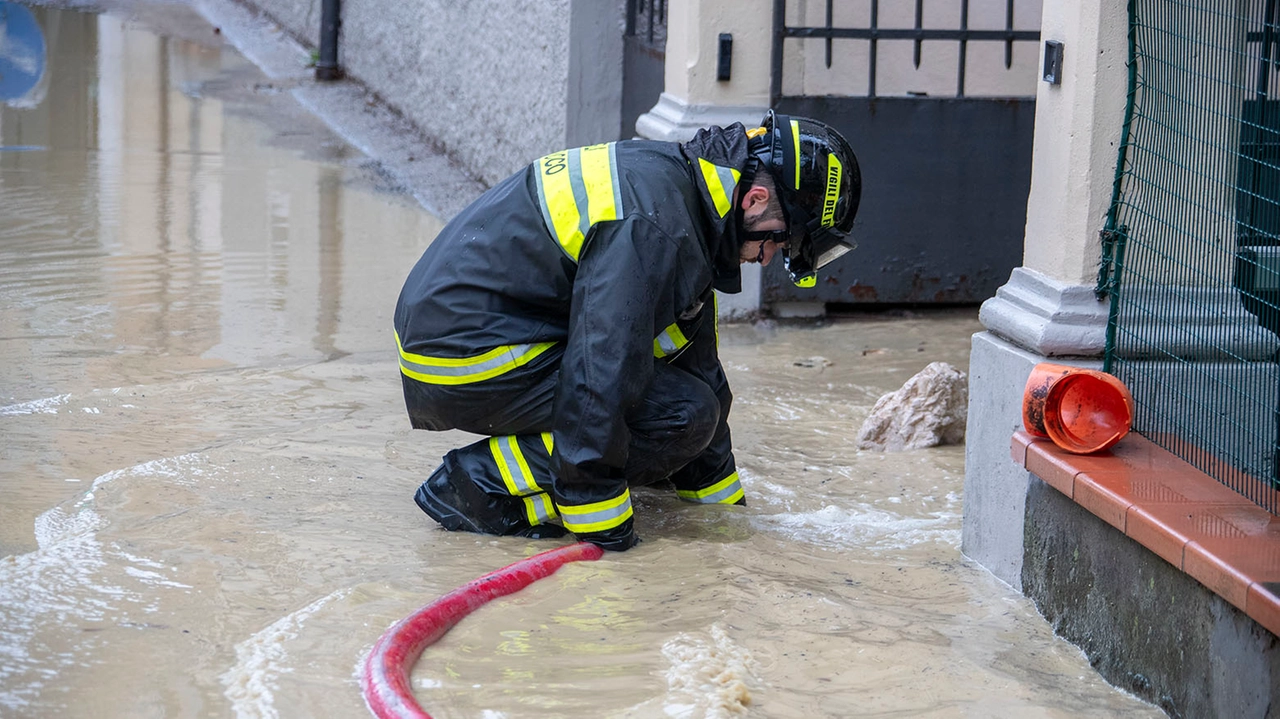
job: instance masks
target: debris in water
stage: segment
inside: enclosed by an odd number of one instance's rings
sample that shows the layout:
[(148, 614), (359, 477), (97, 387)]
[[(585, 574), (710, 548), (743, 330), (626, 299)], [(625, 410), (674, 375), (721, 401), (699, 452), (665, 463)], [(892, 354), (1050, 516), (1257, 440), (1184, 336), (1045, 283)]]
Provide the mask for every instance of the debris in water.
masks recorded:
[(898, 451), (923, 448), (944, 444), (958, 444), (964, 442), (967, 408), (967, 375), (946, 362), (933, 362), (910, 379), (897, 391), (883, 396), (878, 400), (859, 431), (858, 448), (886, 451)]

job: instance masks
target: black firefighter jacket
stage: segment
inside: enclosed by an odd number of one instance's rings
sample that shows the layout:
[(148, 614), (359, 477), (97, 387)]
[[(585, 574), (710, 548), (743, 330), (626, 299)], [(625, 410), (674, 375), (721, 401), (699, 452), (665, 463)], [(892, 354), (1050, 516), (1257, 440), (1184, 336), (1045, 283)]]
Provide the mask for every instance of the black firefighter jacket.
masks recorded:
[[(721, 378), (727, 415), (728, 392), (714, 347), (714, 289), (732, 293), (740, 290), (734, 195), (748, 156), (746, 130), (739, 124), (703, 130), (685, 144), (634, 140), (561, 151), (542, 158), (489, 190), (441, 231), (410, 274), (397, 305), (394, 322), (402, 354), (441, 359), (449, 366), (419, 367), (409, 376), (419, 381), (455, 384), (478, 382), (518, 368), (554, 346), (563, 350), (554, 409), (555, 500), (578, 505), (607, 502), (627, 492), (622, 470), (628, 454), (627, 413), (647, 392), (656, 359), (675, 355), (701, 331), (712, 350), (697, 353), (704, 375)], [(733, 472), (732, 485), (737, 483), (725, 425), (719, 469), (703, 468), (703, 472)]]

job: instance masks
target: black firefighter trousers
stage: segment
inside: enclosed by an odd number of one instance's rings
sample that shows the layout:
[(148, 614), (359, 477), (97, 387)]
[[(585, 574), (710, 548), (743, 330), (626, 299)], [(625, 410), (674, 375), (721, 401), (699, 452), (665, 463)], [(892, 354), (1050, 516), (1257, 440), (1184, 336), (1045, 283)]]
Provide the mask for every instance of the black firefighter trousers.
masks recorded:
[[(450, 452), (416, 492), (415, 503), (446, 529), (539, 538), (564, 536), (568, 531), (555, 521), (557, 514), (549, 491), (555, 478), (552, 466), (552, 406), (559, 377), (560, 349), (556, 346), (528, 365), (475, 384), (451, 385), (426, 384), (402, 375), (406, 405), (414, 428), (434, 430), (459, 429), (489, 437)], [(626, 420), (632, 436), (624, 475), (633, 487), (671, 480), (680, 496), (706, 502), (725, 500), (708, 496), (729, 478), (737, 494), (728, 500), (742, 503), (726, 420), (732, 397), (717, 363), (715, 377), (703, 377), (673, 363), (655, 359), (653, 380), (648, 394)]]

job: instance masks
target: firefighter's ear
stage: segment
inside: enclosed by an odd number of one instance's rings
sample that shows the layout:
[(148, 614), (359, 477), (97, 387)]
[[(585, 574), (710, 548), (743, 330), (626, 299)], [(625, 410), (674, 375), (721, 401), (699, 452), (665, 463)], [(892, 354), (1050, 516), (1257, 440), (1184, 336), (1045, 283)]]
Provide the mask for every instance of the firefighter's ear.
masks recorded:
[(768, 206), (770, 195), (770, 190), (766, 187), (758, 185), (752, 185), (744, 191), (741, 202), (741, 206), (744, 211), (750, 211), (758, 206), (762, 209)]

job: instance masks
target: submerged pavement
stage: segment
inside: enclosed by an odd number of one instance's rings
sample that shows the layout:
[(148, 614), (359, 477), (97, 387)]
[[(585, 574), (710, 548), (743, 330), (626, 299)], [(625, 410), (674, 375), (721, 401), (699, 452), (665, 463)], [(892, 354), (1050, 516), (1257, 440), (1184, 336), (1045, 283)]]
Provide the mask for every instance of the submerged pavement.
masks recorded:
[[(200, 16), (182, 5), (119, 5), (100, 15), (40, 7), (28, 10), (42, 31), (48, 75), (42, 96), (0, 108), (0, 571), (0, 716), (120, 716), (352, 717), (366, 715), (354, 669), (387, 625), (468, 580), (551, 545), (439, 531), (412, 503), (411, 493), (447, 450), (475, 439), (466, 434), (413, 432), (402, 412), (390, 314), (403, 276), (442, 225), (437, 211), (464, 200), (468, 181), (440, 165), (418, 179), (397, 172), (409, 155), (371, 157), (337, 134), (300, 105), (314, 92), (359, 94), (359, 88), (317, 89), (299, 75), (264, 74)], [(637, 527), (645, 542), (630, 552), (574, 566), (478, 611), (427, 652), (413, 677), (419, 700), (436, 717), (539, 717), (1160, 716), (1158, 711), (1106, 685), (1076, 648), (1056, 638), (1028, 601), (959, 554), (963, 448), (948, 447), (893, 454), (857, 451), (853, 438), (874, 402), (933, 360), (967, 368), (969, 335), (979, 329), (974, 310), (835, 319), (817, 324), (760, 323), (721, 327), (722, 356), (736, 395), (732, 422), (748, 507), (691, 507), (656, 489), (636, 491)], [(355, 113), (376, 125), (376, 109)]]

